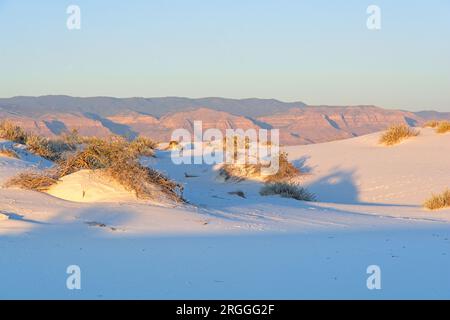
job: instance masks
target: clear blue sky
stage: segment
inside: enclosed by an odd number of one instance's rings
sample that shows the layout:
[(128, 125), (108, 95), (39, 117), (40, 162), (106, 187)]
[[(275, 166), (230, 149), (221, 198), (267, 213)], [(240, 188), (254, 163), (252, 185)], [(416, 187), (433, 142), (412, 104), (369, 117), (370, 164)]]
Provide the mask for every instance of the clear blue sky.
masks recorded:
[[(368, 0), (143, 0), (75, 0), (71, 1), (51, 0), (0, 0), (0, 96), (62, 94), (81, 96), (103, 95), (120, 97), (139, 96), (177, 96), (200, 97), (206, 96), (275, 98), (287, 101), (300, 100), (310, 104), (355, 105), (360, 104), (374, 104), (390, 108), (450, 110), (450, 0)], [(366, 10), (369, 4), (379, 5), (382, 11), (382, 30), (370, 32), (366, 27)], [(82, 30), (70, 31), (66, 29), (66, 7), (72, 3), (81, 6)]]

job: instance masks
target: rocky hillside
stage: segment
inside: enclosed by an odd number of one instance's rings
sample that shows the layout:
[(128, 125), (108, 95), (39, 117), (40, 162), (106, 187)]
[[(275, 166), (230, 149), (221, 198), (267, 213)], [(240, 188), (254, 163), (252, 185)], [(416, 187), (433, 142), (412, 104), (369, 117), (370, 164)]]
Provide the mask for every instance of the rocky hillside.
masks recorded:
[(225, 129), (248, 128), (280, 129), (281, 143), (287, 145), (307, 144), (344, 139), (382, 130), (392, 124), (405, 123), (411, 126), (420, 125), (431, 118), (450, 119), (450, 113), (428, 112), (412, 112), (397, 110), (389, 110), (371, 106), (334, 107), (326, 106), (307, 106), (301, 102), (286, 103), (275, 100), (249, 99), (240, 100), (217, 98), (191, 99), (183, 98), (154, 98), (150, 99), (138, 98), (122, 99), (102, 97), (94, 98), (78, 98), (62, 96), (46, 96), (44, 97), (19, 97), (7, 99), (0, 99), (0, 119), (10, 119), (18, 123), (28, 130), (47, 136), (58, 135), (76, 128), (83, 135), (105, 136), (115, 134), (133, 137), (139, 135), (147, 136), (160, 141), (168, 141), (174, 129), (181, 128), (192, 130), (194, 121), (202, 120), (204, 129), (212, 128)]

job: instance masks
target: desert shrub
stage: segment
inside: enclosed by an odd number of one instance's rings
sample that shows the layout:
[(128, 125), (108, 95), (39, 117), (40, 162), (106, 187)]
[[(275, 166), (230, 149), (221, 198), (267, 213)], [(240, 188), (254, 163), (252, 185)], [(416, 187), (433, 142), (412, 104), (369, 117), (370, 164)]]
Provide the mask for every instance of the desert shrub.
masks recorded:
[(423, 127), (428, 128), (435, 128), (439, 125), (440, 121), (436, 120), (430, 120), (426, 122), (425, 122), (423, 126)]
[(1, 147), (0, 150), (0, 156), (2, 156), (6, 157), (19, 159), (20, 158), (19, 156), (14, 150), (5, 148), (6, 147)]
[(431, 210), (435, 210), (450, 207), (450, 189), (446, 189), (442, 194), (434, 195), (424, 203), (424, 207)]
[(118, 162), (121, 158), (134, 158), (136, 154), (128, 152), (127, 143), (124, 139), (116, 138), (111, 138), (110, 140), (95, 138), (91, 138), (81, 151), (67, 154), (57, 162), (58, 168), (59, 176), (64, 176), (85, 169), (93, 170), (100, 169), (105, 169), (112, 166), (114, 162)]
[(60, 177), (85, 169), (94, 170), (105, 169), (109, 176), (116, 180), (128, 190), (135, 192), (138, 198), (153, 198), (156, 189), (161, 190), (168, 198), (179, 202), (183, 201), (182, 196), (183, 187), (179, 184), (169, 179), (160, 173), (154, 170), (141, 165), (138, 158), (139, 154), (136, 149), (130, 147), (130, 143), (123, 139), (115, 137), (109, 140), (103, 139), (91, 139), (84, 149), (78, 152), (70, 154), (58, 162), (57, 172)]
[(58, 182), (58, 178), (54, 175), (49, 172), (38, 173), (36, 172), (23, 172), (14, 177), (6, 182), (5, 187), (17, 187), (28, 190), (41, 191), (39, 192), (46, 191), (53, 185)]
[(107, 169), (107, 173), (114, 179), (126, 188), (127, 190), (135, 192), (137, 197), (143, 199), (151, 199), (156, 197), (155, 191), (160, 191), (171, 200), (177, 202), (183, 202), (182, 198), (183, 186), (171, 180), (157, 171), (153, 169), (140, 165), (138, 161), (124, 158), (113, 163), (112, 166)]
[(281, 182), (289, 180), (301, 174), (300, 170), (293, 165), (288, 159), (288, 155), (286, 152), (282, 152), (279, 156), (279, 169), (276, 174), (266, 177), (264, 181), (272, 183), (275, 182)]
[(279, 154), (279, 168), (276, 174), (262, 177), (261, 170), (264, 166), (260, 163), (256, 164), (227, 164), (223, 165), (218, 174), (223, 177), (226, 181), (230, 180), (237, 181), (241, 181), (250, 178), (262, 178), (266, 182), (270, 183), (287, 181), (301, 174), (301, 171), (289, 162), (287, 153), (283, 152)]
[(157, 145), (154, 141), (148, 138), (144, 137), (139, 137), (134, 140), (130, 142), (129, 147), (130, 151), (135, 153), (139, 156), (143, 156), (152, 157), (155, 155), (154, 150), (156, 149)]
[(420, 132), (404, 124), (399, 124), (401, 125), (394, 125), (389, 128), (381, 137), (380, 139), (380, 143), (385, 145), (390, 146), (397, 144), (406, 139), (417, 136), (421, 133)]
[(445, 133), (450, 132), (450, 121), (441, 121), (436, 128), (436, 132), (441, 134)]
[(315, 201), (315, 195), (311, 193), (304, 188), (294, 184), (284, 183), (269, 183), (262, 187), (260, 191), (260, 195), (265, 196), (275, 195), (279, 195), (285, 198), (291, 198), (302, 201)]
[(155, 170), (142, 166), (139, 161), (139, 156), (144, 153), (149, 154), (149, 148), (153, 145), (150, 140), (142, 139), (130, 142), (120, 137), (112, 137), (108, 139), (91, 138), (83, 140), (83, 145), (80, 149), (75, 145), (70, 144), (67, 140), (53, 140), (31, 135), (27, 142), (28, 148), (33, 152), (51, 160), (56, 160), (56, 168), (40, 173), (22, 173), (7, 182), (7, 186), (14, 186), (39, 191), (45, 191), (61, 178), (68, 175), (84, 169), (93, 170), (104, 170), (110, 177), (118, 182), (128, 190), (135, 192), (138, 198), (150, 199), (154, 197), (159, 190), (168, 198), (178, 202), (184, 201), (182, 197), (183, 186), (171, 180)]
[(219, 175), (225, 179), (225, 181), (232, 181), (239, 182), (251, 178), (259, 178), (261, 174), (261, 164), (226, 164), (221, 167), (219, 171)]
[(4, 121), (0, 123), (0, 138), (14, 142), (22, 144), (25, 144), (26, 140), (27, 140), (28, 134), (19, 126), (13, 124), (12, 122), (8, 121)]
[(177, 141), (170, 141), (168, 145), (165, 149), (166, 150), (176, 150), (181, 149), (181, 146), (179, 142)]
[(72, 129), (69, 133), (65, 133), (61, 135), (61, 140), (67, 144), (74, 146), (81, 145), (84, 141), (84, 137), (80, 136), (80, 135), (77, 129)]
[(233, 195), (235, 195), (242, 198), (246, 199), (245, 193), (241, 190), (237, 190), (237, 191), (228, 192), (228, 194)]
[(57, 161), (62, 157), (65, 152), (72, 151), (76, 149), (76, 144), (70, 144), (61, 139), (50, 139), (35, 135), (29, 135), (26, 141), (27, 146), (29, 151), (33, 153), (51, 161)]

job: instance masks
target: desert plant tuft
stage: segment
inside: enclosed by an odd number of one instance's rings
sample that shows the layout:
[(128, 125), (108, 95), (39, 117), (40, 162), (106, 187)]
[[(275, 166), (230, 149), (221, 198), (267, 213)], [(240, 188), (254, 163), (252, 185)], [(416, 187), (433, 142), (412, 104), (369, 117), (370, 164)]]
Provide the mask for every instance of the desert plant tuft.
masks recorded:
[(414, 129), (404, 124), (399, 124), (401, 125), (394, 125), (389, 128), (381, 137), (379, 142), (384, 145), (391, 146), (397, 144), (406, 139), (420, 135), (420, 131)]
[(134, 140), (130, 142), (129, 147), (130, 151), (135, 153), (139, 156), (154, 157), (155, 153), (154, 150), (156, 149), (157, 145), (154, 141), (148, 138), (144, 137), (139, 137)]
[(279, 168), (276, 174), (272, 175), (269, 176), (265, 178), (265, 181), (271, 183), (287, 181), (301, 174), (301, 171), (292, 164), (288, 159), (288, 155), (286, 152), (282, 152), (279, 156)]
[(260, 191), (260, 195), (265, 196), (275, 195), (279, 195), (285, 198), (291, 198), (302, 201), (315, 201), (315, 195), (311, 193), (304, 188), (297, 185), (286, 183), (269, 183), (262, 187)]
[(450, 132), (450, 121), (441, 121), (437, 127), (436, 128), (436, 132), (442, 134), (449, 132)]
[(241, 190), (237, 190), (237, 191), (228, 192), (228, 194), (233, 195), (246, 199), (246, 197), (245, 193)]
[(33, 153), (51, 161), (56, 161), (60, 159), (65, 152), (72, 151), (76, 150), (76, 145), (68, 143), (62, 140), (54, 140), (35, 135), (31, 135), (27, 137), (26, 144), (29, 151)]
[(0, 156), (2, 156), (6, 157), (19, 159), (20, 158), (19, 156), (14, 150), (5, 148), (6, 147), (1, 147), (0, 150)]
[(430, 120), (426, 122), (425, 122), (423, 126), (425, 128), (435, 128), (439, 125), (440, 121), (436, 120)]
[(444, 208), (450, 207), (450, 189), (446, 189), (442, 194), (434, 195), (424, 203), (424, 207), (431, 210), (436, 210)]
[(17, 187), (28, 190), (41, 191), (39, 192), (46, 191), (53, 185), (58, 182), (58, 178), (50, 173), (48, 172), (41, 173), (33, 172), (23, 172), (6, 182), (5, 187)]
[(277, 172), (273, 175), (262, 177), (261, 172), (263, 165), (259, 163), (257, 164), (226, 164), (219, 170), (219, 175), (225, 178), (225, 180), (238, 181), (238, 182), (249, 178), (263, 178), (264, 181), (269, 183), (282, 182), (288, 181), (293, 178), (301, 174), (301, 171), (289, 162), (287, 153), (283, 152), (279, 154), (279, 168)]
[(12, 122), (8, 121), (4, 121), (0, 123), (0, 138), (14, 142), (18, 143), (23, 144), (26, 142), (28, 135), (20, 126), (14, 125)]

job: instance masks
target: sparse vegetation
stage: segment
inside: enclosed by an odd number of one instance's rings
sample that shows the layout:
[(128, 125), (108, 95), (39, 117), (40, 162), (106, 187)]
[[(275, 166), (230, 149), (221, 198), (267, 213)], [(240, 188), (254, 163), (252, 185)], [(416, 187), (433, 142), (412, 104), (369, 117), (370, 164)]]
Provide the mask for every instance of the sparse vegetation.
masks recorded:
[(230, 180), (237, 181), (241, 181), (247, 179), (256, 178), (260, 178), (269, 183), (282, 182), (288, 181), (293, 178), (301, 174), (301, 171), (288, 161), (288, 153), (282, 152), (279, 156), (279, 169), (276, 174), (262, 177), (261, 172), (263, 165), (259, 163), (257, 164), (226, 164), (220, 169), (219, 174), (224, 177), (226, 181)]
[(405, 124), (401, 124), (399, 125), (394, 125), (389, 128), (381, 137), (380, 139), (380, 143), (385, 145), (390, 146), (397, 144), (406, 139), (417, 136), (421, 133), (417, 130), (410, 127)]
[(179, 142), (177, 141), (170, 141), (168, 145), (165, 149), (166, 150), (176, 150), (181, 149), (181, 146)]
[(46, 159), (52, 161), (57, 161), (62, 157), (65, 152), (74, 151), (76, 150), (76, 145), (66, 142), (61, 139), (50, 139), (35, 135), (29, 135), (26, 141), (27, 146), (29, 151)]
[(154, 150), (156, 149), (157, 145), (155, 142), (148, 138), (144, 137), (138, 137), (138, 138), (132, 141), (129, 145), (129, 147), (130, 151), (135, 153), (140, 156), (152, 157), (156, 156)]
[[(51, 139), (24, 133), (26, 137), (20, 141), (26, 144), (29, 151), (48, 159), (56, 162), (55, 168), (47, 170), (41, 173), (28, 172), (22, 173), (6, 182), (6, 186), (12, 186), (39, 191), (46, 191), (52, 185), (58, 182), (60, 178), (84, 169), (93, 170), (102, 170), (128, 190), (134, 192), (138, 198), (151, 199), (155, 197), (157, 192), (162, 192), (167, 198), (179, 202), (185, 201), (182, 198), (183, 186), (169, 179), (155, 170), (142, 166), (139, 161), (139, 156), (153, 156), (156, 144), (149, 139), (141, 137), (130, 142), (121, 137), (112, 137), (107, 139), (93, 138), (85, 139), (78, 137), (77, 132), (58, 139)], [(8, 123), (6, 127), (9, 139), (14, 135), (19, 137), (23, 130)]]
[(261, 178), (261, 164), (224, 164), (221, 168), (218, 174), (226, 180), (224, 181), (232, 181), (239, 182), (247, 179), (256, 178)]
[(13, 124), (12, 122), (8, 121), (4, 121), (0, 123), (0, 138), (14, 142), (18, 143), (23, 144), (27, 141), (28, 135), (21, 127)]
[(425, 122), (423, 126), (425, 128), (435, 128), (439, 125), (440, 121), (436, 120), (430, 120), (426, 122)]
[(19, 156), (14, 150), (5, 148), (6, 147), (2, 147), (1, 149), (0, 147), (0, 156), (6, 157), (19, 159), (20, 158)]
[(262, 187), (259, 193), (263, 196), (279, 195), (285, 198), (292, 198), (301, 201), (315, 201), (315, 195), (311, 193), (304, 188), (294, 184), (284, 183), (269, 183)]
[(276, 174), (266, 177), (265, 181), (270, 183), (287, 181), (301, 174), (300, 170), (293, 165), (288, 159), (288, 155), (286, 152), (282, 152), (279, 156), (279, 169)]
[(229, 192), (230, 195), (235, 195), (240, 197), (246, 199), (245, 193), (243, 191), (239, 190), (235, 191)]
[(434, 195), (424, 203), (424, 207), (431, 210), (436, 210), (450, 207), (450, 189), (446, 189), (442, 194)]
[(450, 121), (441, 121), (436, 128), (436, 132), (442, 134), (449, 132), (450, 132)]
[(24, 172), (9, 180), (5, 185), (7, 187), (17, 187), (28, 190), (32, 190), (41, 192), (46, 191), (53, 185), (58, 182), (58, 178), (53, 174), (49, 171), (41, 173), (35, 172)]

